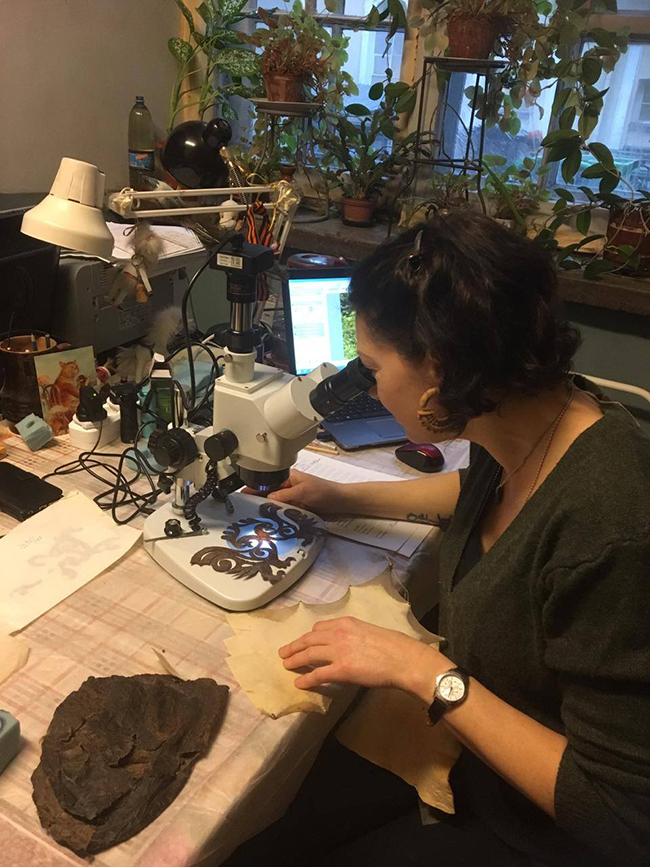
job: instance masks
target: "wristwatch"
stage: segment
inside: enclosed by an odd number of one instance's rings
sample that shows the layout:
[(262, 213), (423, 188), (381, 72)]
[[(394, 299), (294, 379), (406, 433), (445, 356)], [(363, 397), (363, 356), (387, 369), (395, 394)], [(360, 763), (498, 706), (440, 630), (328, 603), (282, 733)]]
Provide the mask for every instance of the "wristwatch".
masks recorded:
[(469, 674), (460, 667), (456, 667), (437, 676), (433, 700), (428, 710), (428, 723), (432, 726), (437, 723), (446, 709), (460, 705), (467, 696), (469, 685)]

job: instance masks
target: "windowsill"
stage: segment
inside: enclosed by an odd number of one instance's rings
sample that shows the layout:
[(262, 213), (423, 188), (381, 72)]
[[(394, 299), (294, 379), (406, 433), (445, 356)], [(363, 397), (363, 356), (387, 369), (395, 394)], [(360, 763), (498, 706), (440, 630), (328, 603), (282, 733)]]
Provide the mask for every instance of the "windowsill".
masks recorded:
[[(640, 279), (605, 274), (599, 281), (587, 280), (580, 274), (561, 271), (559, 281), (562, 300), (650, 317), (650, 278)], [(357, 228), (344, 225), (340, 219), (331, 218), (324, 222), (309, 224), (294, 224), (289, 234), (288, 245), (295, 250), (341, 256), (356, 262), (368, 255), (379, 245), (387, 240), (387, 225), (380, 224), (370, 228)], [(394, 225), (393, 236), (401, 231)]]

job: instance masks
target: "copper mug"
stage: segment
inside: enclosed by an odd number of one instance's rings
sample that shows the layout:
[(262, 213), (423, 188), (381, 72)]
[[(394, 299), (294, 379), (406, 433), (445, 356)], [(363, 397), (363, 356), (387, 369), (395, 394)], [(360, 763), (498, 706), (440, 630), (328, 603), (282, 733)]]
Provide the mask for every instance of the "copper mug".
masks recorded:
[(22, 334), (6, 338), (0, 342), (0, 364), (3, 374), (3, 384), (0, 393), (0, 408), (5, 419), (15, 423), (32, 413), (42, 417), (43, 413), (41, 403), (34, 358), (39, 356), (72, 348), (69, 343), (61, 343), (40, 331), (28, 335)]

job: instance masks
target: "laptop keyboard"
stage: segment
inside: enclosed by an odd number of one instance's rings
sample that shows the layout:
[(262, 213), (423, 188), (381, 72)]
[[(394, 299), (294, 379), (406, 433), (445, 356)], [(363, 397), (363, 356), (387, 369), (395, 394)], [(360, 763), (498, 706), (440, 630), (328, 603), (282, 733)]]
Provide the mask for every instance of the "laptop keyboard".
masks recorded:
[(329, 422), (338, 422), (390, 415), (381, 402), (371, 397), (369, 394), (365, 393), (355, 398), (339, 410), (328, 416), (326, 420)]

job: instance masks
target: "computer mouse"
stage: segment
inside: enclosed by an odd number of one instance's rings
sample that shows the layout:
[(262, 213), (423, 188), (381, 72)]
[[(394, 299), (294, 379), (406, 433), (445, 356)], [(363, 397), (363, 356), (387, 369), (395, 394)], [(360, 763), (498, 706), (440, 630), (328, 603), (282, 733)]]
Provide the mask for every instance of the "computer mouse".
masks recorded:
[(398, 447), (395, 451), (395, 455), (399, 460), (412, 467), (424, 473), (432, 473), (440, 470), (444, 464), (444, 457), (442, 453), (435, 445), (426, 443), (422, 444), (408, 442)]

